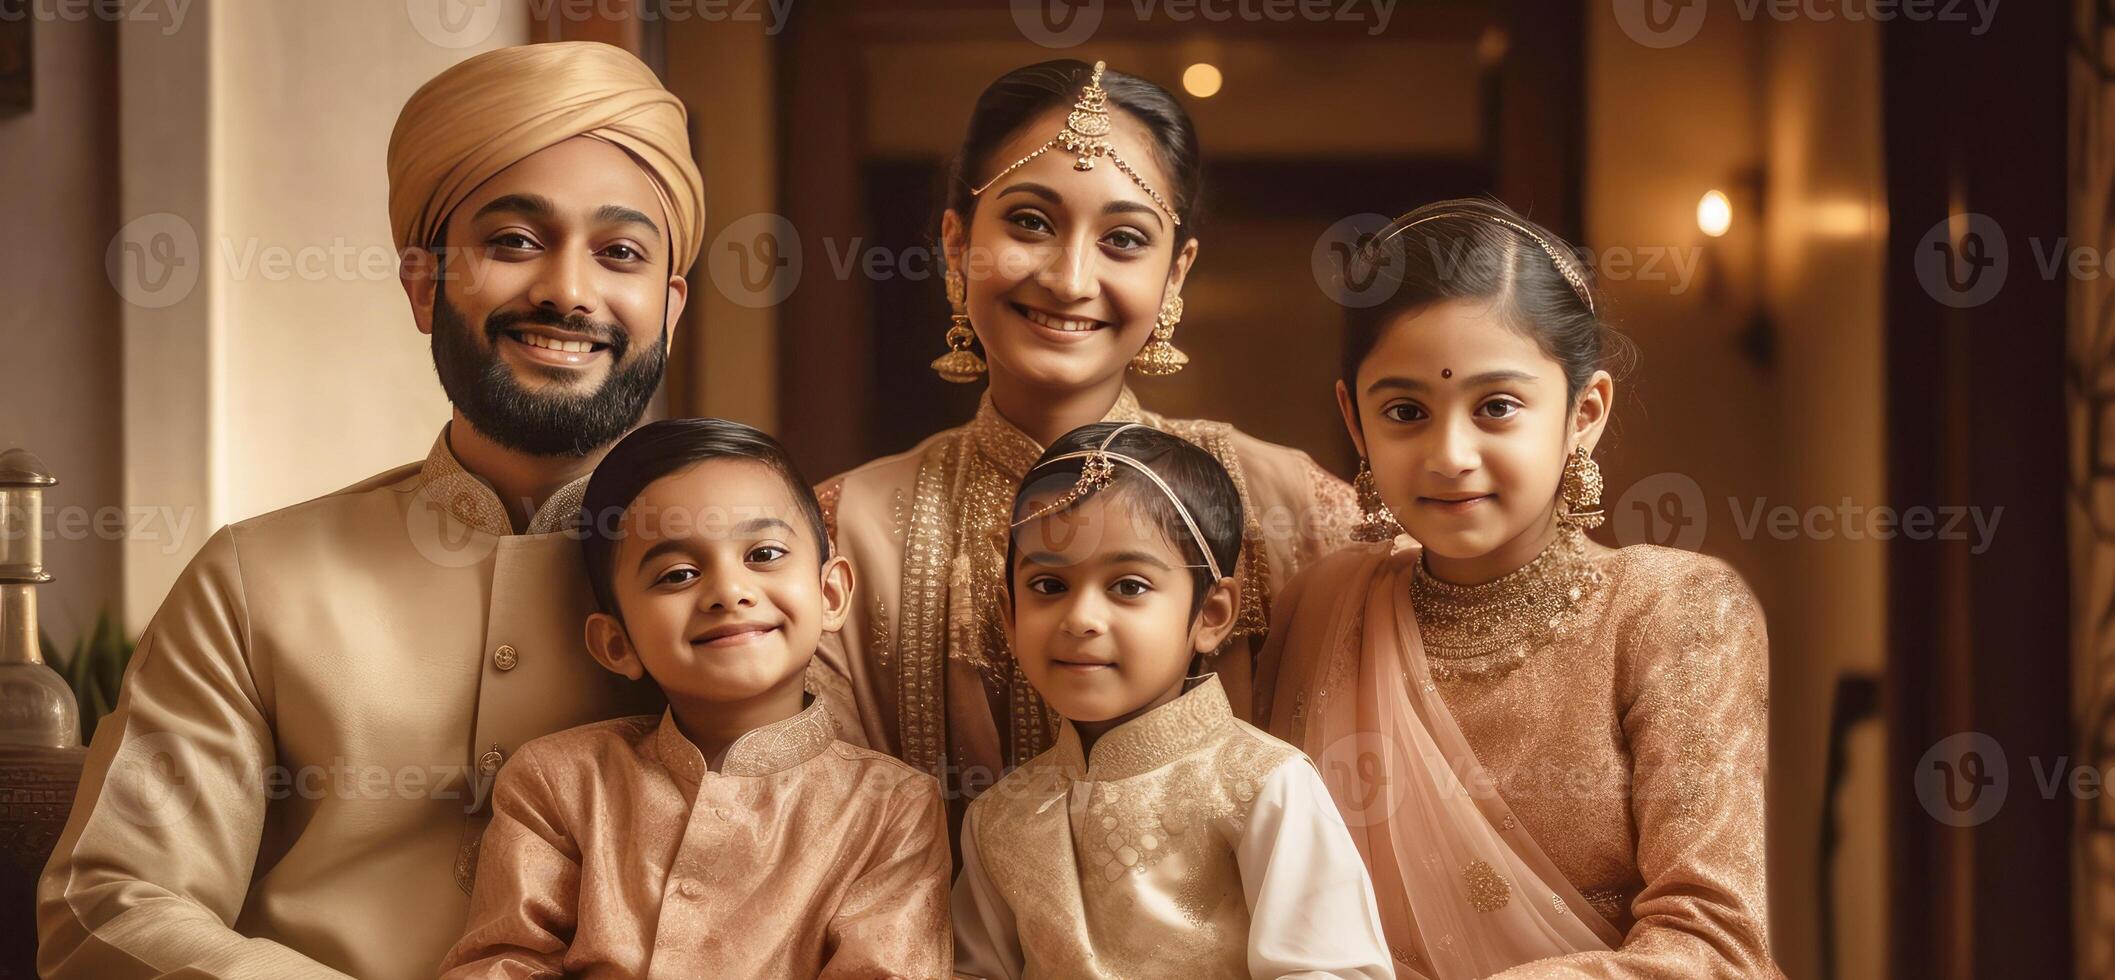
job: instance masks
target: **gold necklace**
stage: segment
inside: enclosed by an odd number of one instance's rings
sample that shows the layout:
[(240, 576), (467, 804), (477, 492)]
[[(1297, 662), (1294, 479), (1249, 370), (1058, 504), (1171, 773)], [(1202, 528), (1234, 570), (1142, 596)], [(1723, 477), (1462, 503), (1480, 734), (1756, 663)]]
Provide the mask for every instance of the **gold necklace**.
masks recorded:
[(1477, 585), (1457, 585), (1434, 578), (1421, 556), (1411, 583), (1412, 604), (1432, 678), (1439, 680), (1499, 678), (1522, 666), (1606, 580), (1601, 570), (1588, 556), (1586, 538), (1578, 528), (1564, 528), (1541, 554), (1524, 566), (1493, 581)]

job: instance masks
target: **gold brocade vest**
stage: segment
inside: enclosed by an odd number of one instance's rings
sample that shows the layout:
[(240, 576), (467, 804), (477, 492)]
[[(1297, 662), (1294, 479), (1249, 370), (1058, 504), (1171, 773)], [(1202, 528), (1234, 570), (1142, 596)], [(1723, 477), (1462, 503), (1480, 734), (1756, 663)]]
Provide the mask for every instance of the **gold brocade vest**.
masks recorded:
[[(987, 694), (1008, 721), (1006, 764), (1015, 767), (1050, 747), (1058, 721), (1013, 661), (1003, 633), (1005, 554), (1013, 500), (1021, 479), (1045, 450), (997, 413), (986, 393), (963, 438), (936, 442), (921, 458), (908, 512), (902, 574), (901, 626), (895, 649), (901, 758), (929, 772), (941, 773), (946, 741), (943, 684), (945, 659), (953, 658), (973, 665), (984, 679)], [(1244, 509), (1243, 547), (1234, 576), (1241, 584), (1241, 606), (1235, 627), (1220, 652), (1267, 630), (1269, 622), (1270, 570), (1256, 509), (1232, 441), (1234, 430), (1223, 422), (1167, 419), (1143, 409), (1127, 388), (1103, 421), (1142, 422), (1192, 442), (1211, 453), (1228, 471)]]
[(1076, 731), (1065, 722), (1053, 748), (1016, 770), (971, 804), (969, 816), (979, 863), (1014, 915), (1028, 977), (1246, 978), (1250, 917), (1234, 848), (1265, 778), (1278, 767), (1299, 760), (1299, 751), (1235, 719), (1214, 675), (1177, 699), (1102, 735), (1086, 760)]

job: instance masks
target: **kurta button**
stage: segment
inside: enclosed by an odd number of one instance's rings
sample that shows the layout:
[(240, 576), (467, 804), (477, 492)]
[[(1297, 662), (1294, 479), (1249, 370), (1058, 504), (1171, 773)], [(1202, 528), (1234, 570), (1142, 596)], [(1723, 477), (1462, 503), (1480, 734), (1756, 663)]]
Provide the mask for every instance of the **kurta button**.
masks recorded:
[(479, 762), (479, 771), (486, 776), (494, 776), (500, 768), (504, 758), (503, 752), (496, 747), (481, 755)]
[(518, 663), (518, 651), (512, 645), (502, 644), (495, 649), (493, 656), (494, 667), (503, 672), (512, 670)]
[(701, 897), (704, 891), (703, 885), (695, 879), (684, 879), (678, 886), (678, 892), (682, 897), (695, 900)]

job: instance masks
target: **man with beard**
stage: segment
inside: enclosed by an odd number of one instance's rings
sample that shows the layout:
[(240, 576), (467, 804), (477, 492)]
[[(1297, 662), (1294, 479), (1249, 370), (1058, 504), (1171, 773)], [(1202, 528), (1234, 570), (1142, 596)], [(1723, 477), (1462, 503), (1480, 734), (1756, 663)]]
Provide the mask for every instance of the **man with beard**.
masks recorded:
[(659, 381), (702, 232), (702, 183), (691, 159), (683, 107), (637, 59), (609, 45), (573, 43), (502, 49), (467, 60), (430, 81), (408, 101), (389, 144), (390, 213), (410, 302), (454, 411), (426, 459), (315, 500), (220, 529), (181, 576), (141, 639), (115, 712), (98, 729), (72, 816), (39, 886), (40, 971), (47, 977), (431, 977), (462, 925), (492, 778), (511, 751), (533, 737), (591, 721), (652, 710), (655, 696), (598, 667), (583, 648), (583, 623), (593, 607), (573, 529), (590, 468), (641, 415)]

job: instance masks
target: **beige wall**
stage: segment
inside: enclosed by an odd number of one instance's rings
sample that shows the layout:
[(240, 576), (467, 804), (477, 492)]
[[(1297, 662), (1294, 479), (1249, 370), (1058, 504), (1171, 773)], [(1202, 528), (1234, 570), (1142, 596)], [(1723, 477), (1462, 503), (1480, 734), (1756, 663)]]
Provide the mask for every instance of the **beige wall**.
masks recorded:
[[(124, 401), (118, 364), (112, 356), (120, 337), (119, 301), (104, 275), (104, 249), (117, 225), (117, 34), (110, 23), (40, 22), (33, 25), (35, 107), (26, 115), (0, 116), (0, 213), (8, 218), (0, 242), (0, 349), (0, 448), (21, 447), (36, 453), (62, 482), (47, 495), (46, 503), (85, 518), (122, 503), (120, 430)], [(41, 625), (63, 647), (106, 606), (114, 610), (121, 590), (121, 542), (112, 534), (96, 535), (89, 524), (68, 531), (55, 519), (44, 559), (58, 581), (40, 590)]]
[[(423, 455), (448, 415), (423, 336), (415, 330), (396, 275), (386, 215), (385, 147), (398, 110), (414, 89), (443, 68), (478, 51), (527, 40), (528, 16), (523, 0), (489, 8), (434, 0), (434, 5), (198, 0), (181, 32), (132, 22), (122, 26), (124, 218), (148, 220), (134, 235), (173, 234), (200, 270), (195, 283), (179, 295), (146, 293), (125, 309), (127, 499), (198, 515), (181, 537), (128, 542), (124, 569), (129, 619), (140, 627), (206, 534), (223, 524), (305, 500)], [(483, 11), (461, 25), (427, 15)]]
[[(249, 0), (241, 18), (219, 17), (215, 33), (214, 220), (220, 251), (212, 259), (225, 292), (219, 315), (224, 377), (218, 421), (221, 519), (239, 519), (315, 496), (424, 455), (450, 410), (432, 370), (428, 339), (415, 328), (396, 271), (387, 214), (386, 145), (401, 106), (420, 84), (458, 59), (502, 42), (526, 41), (526, 14), (516, 14), (507, 32), (471, 49), (445, 49), (420, 37), (401, 3), (289, 3)], [(269, 264), (278, 253), (298, 260), (288, 269)]]
[(690, 292), (677, 349), (692, 390), (679, 413), (731, 418), (770, 431), (778, 430), (778, 308), (743, 283), (738, 249), (754, 248), (759, 236), (777, 231), (779, 184), (777, 176), (777, 97), (774, 60), (778, 40), (760, 23), (733, 21), (666, 33), (666, 83), (689, 106), (694, 149), (705, 184), (705, 248), (690, 279)]
[[(1766, 609), (1772, 650), (1769, 830), (1773, 949), (1788, 975), (1819, 974), (1819, 842), (1829, 719), (1835, 682), (1845, 672), (1877, 672), (1883, 668), (1884, 545), (1877, 541), (1744, 534), (1739, 523), (1757, 508), (1874, 505), (1884, 502), (1881, 358), (1883, 216), (1877, 32), (1871, 23), (1706, 19), (1697, 36), (1678, 46), (1652, 49), (1624, 33), (1607, 4), (1592, 4), (1588, 77), (1587, 244), (1593, 249), (1671, 247), (1697, 258), (1698, 278), (1684, 291), (1675, 282), (1604, 278), (1616, 321), (1641, 349), (1641, 370), (1619, 390), (1615, 439), (1604, 460), (1619, 538), (1630, 503), (1652, 501), (1687, 477), (1700, 492), (1684, 509), (1704, 530), (1698, 549), (1728, 559), (1747, 577)], [(1882, 739), (1876, 723), (1853, 735), (1836, 873), (1837, 976), (1884, 976), (1885, 906)], [(1707, 240), (1695, 225), (1697, 198), (1716, 186), (1735, 198), (1735, 224), (1725, 239)], [(1771, 314), (1776, 344), (1775, 367), (1761, 368), (1741, 353), (1741, 331), (1758, 308)]]
[[(1845, 497), (1860, 505), (1878, 505), (1886, 499), (1883, 354), (1886, 215), (1880, 108), (1880, 32), (1872, 23), (1793, 21), (1772, 25), (1766, 36), (1765, 75), (1770, 257), (1764, 280), (1780, 338), (1775, 420), (1782, 427), (1781, 484), (1790, 501), (1834, 507)], [(1834, 682), (1846, 672), (1879, 676), (1885, 669), (1886, 545), (1878, 540), (1800, 539), (1780, 543), (1782, 612), (1771, 618), (1772, 644), (1782, 659), (1775, 672), (1778, 777), (1773, 783), (1780, 850), (1771, 872), (1786, 899), (1777, 903), (1782, 933), (1798, 952), (1813, 943), (1816, 918), (1810, 896), (1831, 887), (1836, 897), (1836, 977), (1884, 977), (1887, 939), (1886, 754), (1884, 725), (1876, 716), (1850, 732), (1833, 879), (1818, 878), (1822, 770)]]

